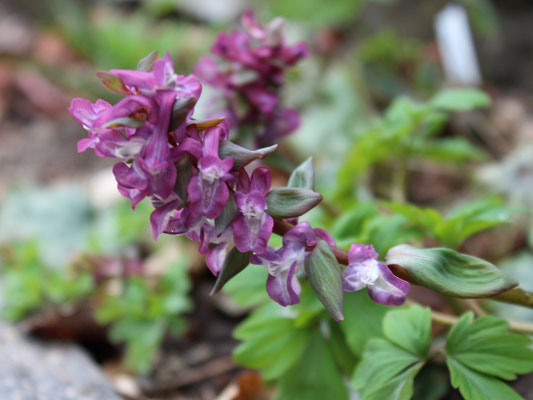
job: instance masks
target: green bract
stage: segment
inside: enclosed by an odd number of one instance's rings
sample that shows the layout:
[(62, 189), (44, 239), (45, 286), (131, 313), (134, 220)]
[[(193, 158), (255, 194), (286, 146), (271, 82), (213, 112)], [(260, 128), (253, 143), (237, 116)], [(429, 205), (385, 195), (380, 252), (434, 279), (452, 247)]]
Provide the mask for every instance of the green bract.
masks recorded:
[(303, 188), (307, 189), (314, 190), (314, 169), (312, 163), (312, 157), (310, 157), (300, 165), (294, 170), (289, 178), (287, 186), (294, 188)]
[(322, 196), (320, 194), (309, 189), (299, 188), (282, 187), (271, 190), (266, 197), (267, 207), (266, 212), (275, 218), (291, 218), (300, 216), (316, 206), (322, 200)]
[(233, 248), (229, 253), (225, 260), (222, 270), (218, 273), (217, 279), (213, 288), (211, 294), (218, 292), (224, 285), (236, 275), (242, 271), (248, 265), (252, 252), (240, 253), (237, 248)]
[(330, 247), (325, 241), (321, 240), (317, 245), (310, 256), (305, 260), (305, 269), (307, 277), (311, 285), (317, 296), (324, 306), (336, 320), (344, 320), (343, 305), (343, 271), (339, 265)]
[(516, 286), (517, 282), (503, 273), (495, 266), (487, 261), (471, 256), (459, 253), (453, 250), (445, 248), (419, 249), (409, 245), (401, 245), (391, 248), (387, 254), (387, 263), (399, 265), (405, 268), (416, 281), (424, 286), (441, 293), (456, 297), (467, 298), (475, 298), (491, 296), (510, 289)]

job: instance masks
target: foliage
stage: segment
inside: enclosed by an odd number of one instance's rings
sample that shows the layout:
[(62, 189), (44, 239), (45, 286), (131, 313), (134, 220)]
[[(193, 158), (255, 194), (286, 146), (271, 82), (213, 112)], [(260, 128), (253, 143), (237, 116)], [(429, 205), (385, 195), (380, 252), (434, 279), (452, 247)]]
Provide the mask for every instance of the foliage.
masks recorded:
[(2, 259), (2, 315), (9, 320), (17, 320), (44, 307), (53, 305), (72, 306), (91, 293), (94, 288), (91, 274), (87, 271), (61, 270), (51, 268), (43, 263), (39, 256), (36, 242), (17, 243), (5, 250), (5, 255)]
[(472, 145), (464, 139), (457, 138), (451, 139), (435, 138), (447, 120), (449, 111), (464, 111), (474, 108), (488, 105), (489, 101), (486, 95), (473, 89), (448, 89), (434, 95), (428, 102), (416, 102), (404, 97), (397, 98), (389, 107), (382, 119), (377, 120), (370, 129), (358, 135), (352, 147), (347, 153), (338, 175), (338, 188), (335, 198), (338, 203), (345, 205), (353, 198), (354, 184), (363, 178), (374, 165), (385, 162), (400, 170), (405, 169), (407, 160), (423, 159), (438, 162), (456, 163), (482, 159), (484, 155), (480, 149)]
[(148, 370), (166, 332), (170, 330), (175, 335), (180, 335), (186, 327), (185, 322), (181, 315), (191, 310), (192, 305), (187, 293), (190, 288), (186, 260), (177, 260), (172, 263), (154, 286), (150, 285), (145, 278), (133, 276), (124, 282), (122, 290), (118, 293), (108, 293), (97, 307), (96, 314), (98, 321), (104, 324), (111, 324), (110, 336), (112, 340), (126, 345), (126, 362), (137, 371), (144, 372)]
[(466, 400), (480, 400), (488, 398), (515, 399), (520, 399), (520, 396), (499, 379), (511, 380), (515, 379), (517, 374), (523, 374), (533, 371), (533, 352), (530, 348), (531, 340), (523, 335), (508, 333), (508, 323), (498, 318), (491, 316), (485, 316), (474, 320), (473, 314), (470, 312), (463, 315), (449, 333), (446, 344), (447, 364), (450, 371), (452, 385), (459, 390)]
[(520, 208), (506, 206), (502, 200), (497, 198), (490, 198), (464, 204), (454, 209), (445, 216), (435, 209), (430, 207), (422, 207), (412, 204), (389, 202), (381, 203), (387, 208), (406, 217), (411, 225), (426, 237), (430, 237), (446, 247), (457, 248), (469, 237), (479, 232), (511, 222), (511, 216), (522, 211)]

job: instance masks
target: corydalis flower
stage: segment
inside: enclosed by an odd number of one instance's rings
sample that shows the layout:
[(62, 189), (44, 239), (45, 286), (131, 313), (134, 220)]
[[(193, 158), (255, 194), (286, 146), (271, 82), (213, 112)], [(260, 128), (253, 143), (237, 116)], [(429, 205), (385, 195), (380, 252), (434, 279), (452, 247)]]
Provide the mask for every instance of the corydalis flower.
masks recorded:
[(357, 291), (367, 287), (370, 296), (372, 300), (378, 303), (386, 305), (399, 305), (403, 304), (410, 289), (409, 283), (395, 276), (383, 262), (378, 261), (378, 255), (372, 245), (356, 244), (352, 244), (349, 251), (349, 263), (344, 273), (344, 290), (350, 292)]
[(250, 262), (254, 264), (264, 265), (268, 270), (269, 274), (266, 285), (267, 292), (272, 299), (283, 306), (298, 304), (300, 300), (301, 287), (295, 273), (302, 268), (307, 254), (306, 247), (316, 245), (318, 238), (308, 222), (302, 222), (291, 229), (283, 236), (283, 247), (277, 250), (269, 248), (262, 254), (252, 256)]
[(191, 210), (194, 215), (200, 216), (204, 216), (210, 219), (215, 219), (221, 214), (223, 209), (229, 198), (229, 191), (227, 183), (235, 178), (229, 173), (233, 165), (233, 160), (230, 158), (220, 159), (218, 153), (221, 131), (220, 127), (214, 127), (209, 129), (205, 135), (203, 149), (203, 155), (198, 162), (198, 167), (199, 173), (192, 178), (187, 189), (191, 205)]
[(241, 20), (244, 30), (236, 30), (229, 34), (223, 33), (219, 34), (212, 48), (212, 52), (217, 56), (219, 60), (204, 56), (195, 67), (195, 73), (207, 83), (221, 90), (227, 101), (226, 117), (236, 126), (242, 125), (255, 126), (258, 145), (266, 146), (276, 142), (279, 138), (296, 130), (299, 125), (299, 115), (297, 110), (281, 107), (279, 90), (284, 81), (284, 70), (309, 54), (306, 45), (302, 43), (287, 46), (283, 32), (284, 20), (277, 18), (264, 27), (259, 23), (251, 11), (245, 11)]
[(235, 220), (232, 225), (234, 233), (235, 243), (238, 250), (243, 253), (252, 251), (260, 254), (264, 252), (272, 232), (274, 222), (272, 217), (265, 212), (267, 206), (265, 197), (269, 190), (271, 183), (271, 179), (270, 172), (265, 168), (257, 168), (253, 173), (250, 180), (246, 174), (242, 175), (238, 185), (238, 190), (235, 194), (235, 201), (241, 214)]

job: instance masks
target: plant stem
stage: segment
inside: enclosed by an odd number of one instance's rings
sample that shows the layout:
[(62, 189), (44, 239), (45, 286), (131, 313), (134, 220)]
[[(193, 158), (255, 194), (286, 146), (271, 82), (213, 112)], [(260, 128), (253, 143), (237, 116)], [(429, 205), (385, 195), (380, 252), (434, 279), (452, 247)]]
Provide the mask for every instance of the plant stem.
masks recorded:
[[(459, 318), (451, 315), (431, 310), (431, 318), (434, 322), (439, 323), (443, 325), (452, 326), (457, 322)], [(533, 334), (533, 324), (531, 323), (506, 320), (509, 325), (510, 330), (515, 332), (529, 334)]]
[[(487, 298), (492, 300), (533, 308), (533, 293), (519, 288), (514, 288), (492, 296), (487, 296)], [(394, 274), (400, 278), (414, 285), (419, 285), (419, 283), (411, 277), (406, 269), (398, 265), (389, 265), (389, 267)], [(275, 220), (273, 232), (281, 237), (290, 230), (294, 226), (286, 221), (282, 220)], [(339, 263), (344, 265), (348, 265), (348, 251), (332, 246), (331, 249)], [(312, 251), (312, 248), (307, 249)]]

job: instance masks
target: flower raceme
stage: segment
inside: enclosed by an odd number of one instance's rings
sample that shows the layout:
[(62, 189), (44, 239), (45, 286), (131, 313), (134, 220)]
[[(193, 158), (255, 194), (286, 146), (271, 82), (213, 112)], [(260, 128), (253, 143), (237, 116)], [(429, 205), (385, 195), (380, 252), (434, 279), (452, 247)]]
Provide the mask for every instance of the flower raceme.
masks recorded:
[[(124, 96), (115, 106), (100, 99), (94, 103), (78, 98), (71, 100), (70, 113), (88, 132), (88, 137), (78, 142), (78, 152), (93, 149), (97, 156), (117, 158), (113, 171), (121, 194), (131, 200), (133, 209), (143, 198), (148, 198), (155, 209), (149, 217), (155, 240), (161, 233), (183, 235), (200, 243), (199, 252), (205, 256), (208, 267), (222, 285), (249, 263), (264, 265), (268, 269), (267, 292), (272, 299), (284, 306), (298, 303), (300, 290), (298, 276), (304, 274), (304, 264), (320, 241), (335, 247), (334, 239), (322, 229), (312, 229), (307, 221), (298, 223), (297, 219), (320, 202), (321, 196), (309, 187), (271, 188), (271, 173), (263, 166), (251, 171), (249, 164), (270, 154), (277, 146), (253, 150), (246, 149), (228, 140), (230, 125), (225, 119), (197, 120), (193, 118), (194, 107), (200, 96), (201, 84), (195, 76), (176, 75), (168, 52), (161, 60), (153, 53), (139, 62), (139, 70), (114, 70), (97, 74), (107, 88)], [(393, 276), (383, 264), (377, 262), (373, 248), (354, 244), (350, 252), (350, 264), (346, 270), (345, 289), (351, 291), (367, 286), (373, 300), (386, 304), (401, 304), (407, 294), (408, 284)], [(276, 250), (268, 246), (276, 220), (285, 221), (292, 227), (283, 236), (283, 246)], [(270, 35), (250, 18), (247, 23), (255, 36)], [(236, 270), (234, 253), (242, 254), (242, 267)], [(312, 163), (306, 162), (300, 168), (312, 168)], [(311, 170), (305, 176), (315, 176)]]
[(282, 137), (291, 133), (297, 129), (300, 123), (299, 114), (295, 109), (282, 107), (280, 99), (280, 89), (284, 82), (284, 70), (306, 57), (309, 52), (304, 42), (287, 46), (283, 32), (284, 21), (278, 17), (265, 26), (260, 24), (251, 11), (246, 11), (240, 20), (245, 30), (236, 30), (229, 34), (225, 33), (219, 34), (211, 50), (216, 58), (206, 56), (201, 59), (195, 68), (195, 74), (204, 82), (216, 88), (220, 89), (226, 100), (226, 109), (222, 112), (230, 121), (233, 127), (248, 126), (257, 131), (255, 138), (258, 145), (265, 146), (276, 143)]

